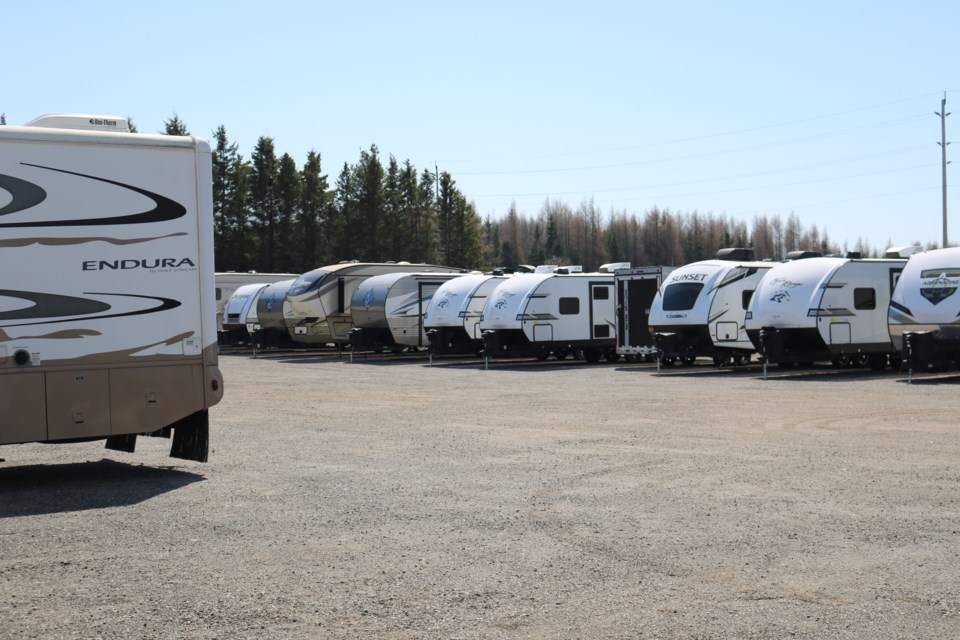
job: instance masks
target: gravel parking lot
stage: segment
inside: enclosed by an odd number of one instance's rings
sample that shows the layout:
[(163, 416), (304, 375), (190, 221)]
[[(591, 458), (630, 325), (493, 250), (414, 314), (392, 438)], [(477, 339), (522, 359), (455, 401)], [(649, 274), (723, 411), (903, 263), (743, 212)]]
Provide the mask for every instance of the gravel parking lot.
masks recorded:
[(167, 441), (142, 437), (134, 454), (105, 451), (100, 442), (61, 446), (25, 445), (0, 448), (0, 638), (960, 638), (960, 377), (943, 376), (907, 383), (902, 375), (812, 369), (761, 377), (759, 368), (722, 372), (706, 366), (673, 369), (659, 377), (654, 365), (547, 363), (465, 364), (370, 358), (351, 363), (328, 356), (291, 354), (268, 357), (221, 356), (226, 398), (212, 410), (211, 461), (205, 464), (170, 459)]

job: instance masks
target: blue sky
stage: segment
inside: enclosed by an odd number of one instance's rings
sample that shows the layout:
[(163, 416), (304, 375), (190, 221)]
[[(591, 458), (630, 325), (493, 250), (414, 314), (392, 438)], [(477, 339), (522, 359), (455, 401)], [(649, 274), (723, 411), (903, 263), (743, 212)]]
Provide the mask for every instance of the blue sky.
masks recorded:
[[(642, 214), (652, 208), (723, 215), (749, 222), (757, 215), (795, 215), (852, 247), (860, 236), (875, 247), (942, 240), (940, 101), (947, 92), (947, 141), (960, 132), (960, 3), (948, 1), (661, 2), (432, 2), (182, 2), (109, 4), (36, 1), (4, 6), (5, 36), (0, 42), (4, 71), (0, 107), (10, 124), (22, 124), (41, 113), (66, 112), (131, 116), (141, 132), (156, 132), (175, 111), (195, 135), (209, 137), (220, 124), (248, 159), (260, 135), (273, 137), (278, 153), (290, 153), (301, 166), (309, 149), (317, 150), (332, 185), (344, 163), (356, 163), (361, 150), (376, 144), (384, 157), (448, 171), (482, 216), (501, 217), (514, 202), (520, 212), (533, 217), (547, 199), (576, 206), (591, 201), (601, 210)], [(950, 243), (960, 242), (960, 215), (950, 215)], [(960, 180), (951, 164), (947, 184)], [(947, 202), (960, 207), (952, 187)]]

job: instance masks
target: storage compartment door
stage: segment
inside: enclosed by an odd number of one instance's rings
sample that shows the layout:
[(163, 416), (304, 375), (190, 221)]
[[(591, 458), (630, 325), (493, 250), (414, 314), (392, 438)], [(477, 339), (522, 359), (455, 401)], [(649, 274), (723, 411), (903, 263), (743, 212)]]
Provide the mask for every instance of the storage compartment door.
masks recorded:
[(107, 370), (91, 370), (93, 371), (46, 372), (47, 393), (48, 436), (50, 440), (59, 440), (89, 437), (104, 437), (110, 434), (110, 411), (109, 378)]
[(47, 425), (45, 395), (44, 374), (40, 372), (17, 372), (0, 376), (0, 413), (2, 425), (0, 429), (0, 444), (42, 441), (47, 440)]
[(849, 344), (851, 341), (851, 325), (847, 322), (830, 323), (830, 344)]

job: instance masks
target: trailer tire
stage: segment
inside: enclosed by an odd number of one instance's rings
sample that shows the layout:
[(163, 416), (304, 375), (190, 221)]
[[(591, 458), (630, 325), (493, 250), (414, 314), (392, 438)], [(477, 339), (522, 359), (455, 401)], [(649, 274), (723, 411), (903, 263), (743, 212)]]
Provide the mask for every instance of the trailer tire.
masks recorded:
[(606, 351), (605, 356), (606, 361), (610, 363), (614, 363), (620, 360), (620, 354), (616, 353), (613, 349)]

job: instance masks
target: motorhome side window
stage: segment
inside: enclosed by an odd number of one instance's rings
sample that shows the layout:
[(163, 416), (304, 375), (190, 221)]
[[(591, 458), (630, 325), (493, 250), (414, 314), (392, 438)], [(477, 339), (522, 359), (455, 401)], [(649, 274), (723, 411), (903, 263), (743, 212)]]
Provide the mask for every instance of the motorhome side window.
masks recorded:
[(673, 283), (666, 287), (663, 294), (663, 309), (666, 311), (682, 311), (692, 309), (704, 285), (703, 283), (695, 282), (685, 282), (683, 283)]
[(856, 310), (871, 310), (876, 309), (876, 293), (874, 288), (858, 288), (854, 290), (854, 306)]
[(604, 300), (609, 299), (609, 287), (601, 286), (593, 288), (593, 298), (596, 300)]
[(572, 315), (579, 314), (580, 306), (579, 298), (573, 297), (561, 297), (559, 300), (559, 313), (563, 315)]

